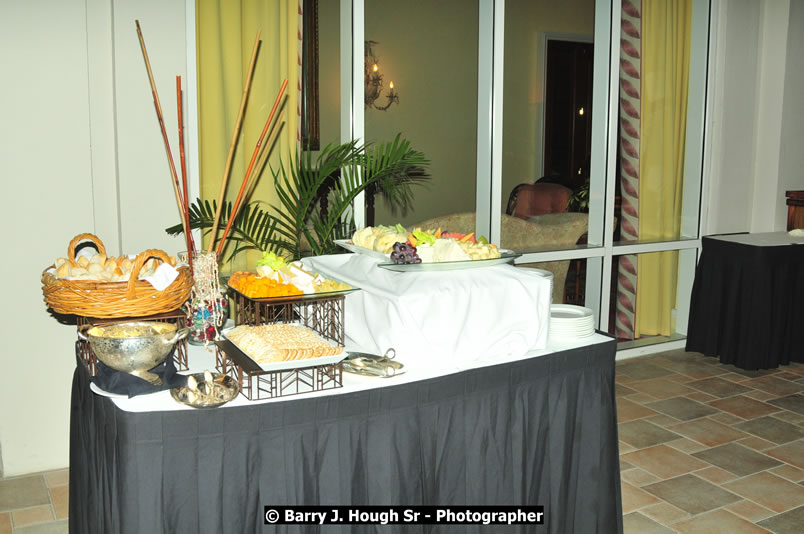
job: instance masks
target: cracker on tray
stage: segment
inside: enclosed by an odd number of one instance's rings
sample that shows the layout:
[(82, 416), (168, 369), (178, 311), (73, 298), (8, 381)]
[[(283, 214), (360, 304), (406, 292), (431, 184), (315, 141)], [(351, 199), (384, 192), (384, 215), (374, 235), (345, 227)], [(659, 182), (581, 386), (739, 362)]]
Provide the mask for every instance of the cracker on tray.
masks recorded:
[(307, 359), (337, 355), (343, 351), (343, 347), (332, 345), (323, 340), (312, 330), (303, 326), (283, 324), (253, 326), (241, 325), (234, 328), (225, 335), (246, 354), (260, 364)]

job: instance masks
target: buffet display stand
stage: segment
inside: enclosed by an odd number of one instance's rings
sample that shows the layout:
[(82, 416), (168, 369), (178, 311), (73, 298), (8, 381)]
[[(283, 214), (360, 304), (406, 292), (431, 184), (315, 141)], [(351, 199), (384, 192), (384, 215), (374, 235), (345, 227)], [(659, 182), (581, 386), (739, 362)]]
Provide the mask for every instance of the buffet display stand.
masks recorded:
[(749, 370), (776, 368), (794, 361), (804, 362), (804, 353), (799, 335), (804, 318), (804, 238), (792, 236), (783, 232), (703, 237), (702, 252), (697, 268), (691, 298), (686, 350), (719, 357), (721, 362)]
[[(572, 343), (532, 352), (520, 358), (480, 360), (464, 368), (410, 365), (406, 374), (386, 379), (343, 374), (343, 387), (296, 396), (251, 402), (243, 396), (215, 410), (194, 410), (173, 401), (167, 391), (134, 398), (108, 398), (91, 392), (86, 367), (78, 364), (73, 380), (70, 449), (70, 531), (85, 533), (133, 533), (382, 532), (483, 532), (622, 533), (614, 373), (615, 340), (599, 334)], [(351, 525), (315, 527), (263, 525), (263, 505), (424, 505), (537, 504), (545, 506), (545, 524), (540, 526)], [(214, 367), (214, 352), (191, 346), (190, 365), (195, 370)]]

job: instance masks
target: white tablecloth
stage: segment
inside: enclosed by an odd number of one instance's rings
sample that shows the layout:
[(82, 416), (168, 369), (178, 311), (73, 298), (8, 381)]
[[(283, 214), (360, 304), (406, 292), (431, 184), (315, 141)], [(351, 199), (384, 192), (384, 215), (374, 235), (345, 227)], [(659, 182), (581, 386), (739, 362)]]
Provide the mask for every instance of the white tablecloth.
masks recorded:
[(458, 364), (489, 357), (519, 357), (530, 351), (546, 348), (549, 326), (552, 280), (537, 270), (516, 268), (510, 265), (500, 265), (466, 270), (399, 272), (384, 269), (377, 266), (383, 261), (360, 254), (343, 254), (305, 258), (305, 265), (323, 275), (343, 281), (361, 289), (346, 296), (345, 317), (345, 331), (347, 343), (371, 353), (382, 354), (392, 346), (400, 359), (410, 362), (444, 365)]
[(784, 246), (794, 244), (804, 244), (804, 237), (796, 237), (786, 232), (770, 232), (766, 233), (738, 234), (731, 235), (713, 236), (709, 236), (710, 238), (734, 243), (758, 246)]
[[(606, 342), (611, 338), (598, 334), (589, 337), (572, 341), (552, 342), (547, 348), (528, 352), (517, 357), (486, 357), (462, 364), (458, 363), (450, 366), (432, 367), (399, 359), (406, 367), (406, 373), (389, 378), (367, 377), (343, 372), (343, 387), (319, 392), (255, 401), (250, 401), (242, 395), (219, 409), (265, 403), (291, 401), (295, 399), (342, 394), (369, 389), (416, 381), (459, 372), (463, 370), (510, 362), (527, 358), (537, 357), (568, 349)], [(110, 395), (118, 408), (130, 412), (142, 412), (188, 410), (194, 409), (174, 402), (168, 390), (156, 393), (129, 398), (122, 396)], [(189, 347), (188, 362), (191, 369), (186, 374), (215, 369), (215, 356), (213, 347), (191, 346)]]

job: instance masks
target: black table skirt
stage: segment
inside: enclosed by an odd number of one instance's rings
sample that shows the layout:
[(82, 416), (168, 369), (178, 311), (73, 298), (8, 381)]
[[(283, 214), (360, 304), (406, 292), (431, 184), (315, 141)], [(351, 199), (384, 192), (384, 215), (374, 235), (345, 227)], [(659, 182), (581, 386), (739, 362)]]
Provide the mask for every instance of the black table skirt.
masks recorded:
[(704, 237), (702, 241), (702, 253), (697, 267), (691, 299), (686, 350), (720, 357), (721, 362), (749, 370), (776, 368), (780, 365), (804, 361), (804, 347), (801, 336), (804, 331), (804, 246), (754, 246)]
[[(111, 400), (91, 393), (86, 370), (79, 364), (73, 381), (70, 447), (70, 532), (75, 533), (186, 533), (339, 532), (479, 532), (622, 533), (622, 524), (614, 375), (615, 341), (512, 363), (368, 391), (217, 410), (131, 413), (118, 409)], [(381, 505), (544, 504), (547, 522), (541, 526), (480, 527), (454, 526), (263, 526), (262, 507), (271, 504)]]

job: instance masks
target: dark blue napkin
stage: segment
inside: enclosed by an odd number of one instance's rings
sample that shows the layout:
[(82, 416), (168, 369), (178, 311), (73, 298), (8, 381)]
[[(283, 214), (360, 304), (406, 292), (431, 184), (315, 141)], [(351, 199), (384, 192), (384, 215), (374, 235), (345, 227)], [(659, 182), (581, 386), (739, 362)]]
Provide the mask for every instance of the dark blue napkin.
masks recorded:
[(97, 386), (106, 392), (126, 395), (130, 398), (135, 396), (157, 392), (163, 390), (186, 385), (186, 376), (177, 373), (173, 358), (174, 348), (164, 362), (149, 370), (160, 377), (162, 381), (162, 385), (156, 386), (145, 380), (131, 374), (115, 370), (107, 366), (98, 359), (96, 376), (92, 377), (91, 381)]

